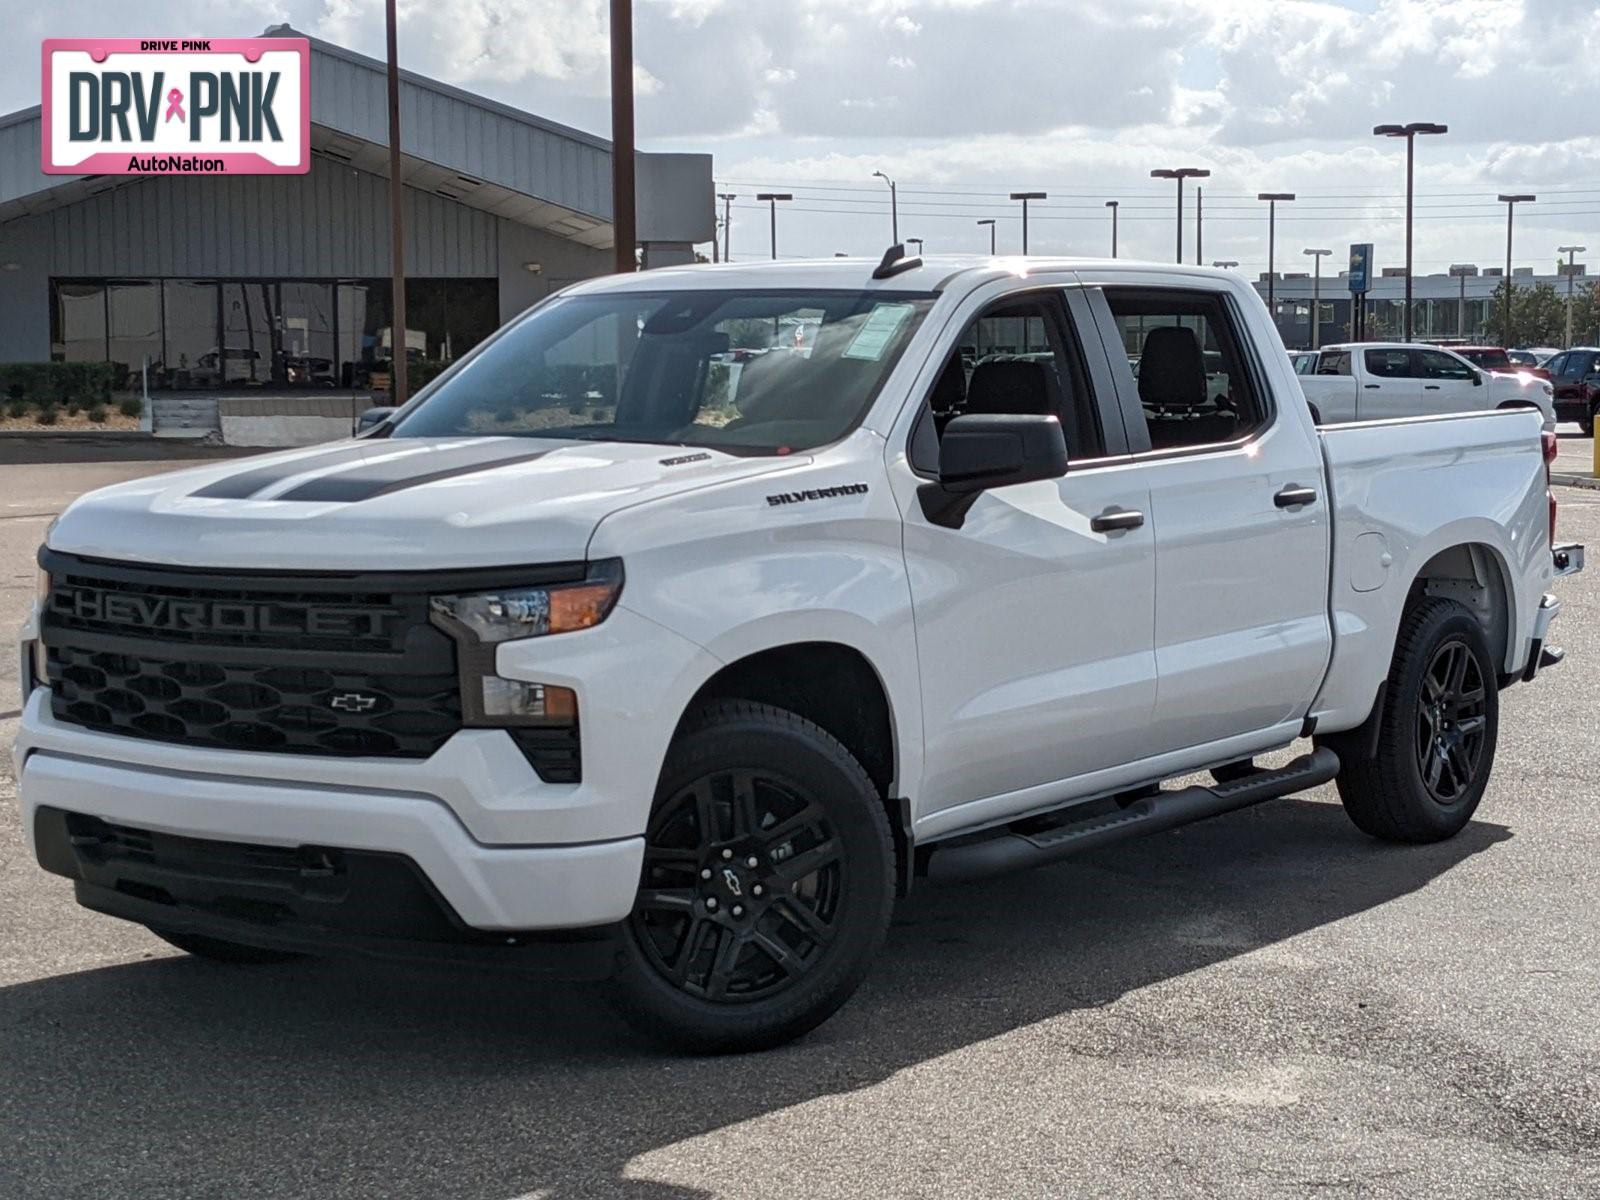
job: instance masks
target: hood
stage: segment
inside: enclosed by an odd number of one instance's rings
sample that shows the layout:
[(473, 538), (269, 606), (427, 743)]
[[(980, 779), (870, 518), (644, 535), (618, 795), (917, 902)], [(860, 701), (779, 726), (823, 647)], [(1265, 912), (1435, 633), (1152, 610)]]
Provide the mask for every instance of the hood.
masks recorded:
[(100, 558), (192, 566), (255, 569), (344, 570), (454, 568), (582, 560), (597, 522), (616, 510), (705, 486), (796, 466), (799, 458), (743, 458), (712, 450), (667, 445), (485, 437), (351, 441), (149, 477), (89, 493), (60, 516), (47, 541), (56, 550)]

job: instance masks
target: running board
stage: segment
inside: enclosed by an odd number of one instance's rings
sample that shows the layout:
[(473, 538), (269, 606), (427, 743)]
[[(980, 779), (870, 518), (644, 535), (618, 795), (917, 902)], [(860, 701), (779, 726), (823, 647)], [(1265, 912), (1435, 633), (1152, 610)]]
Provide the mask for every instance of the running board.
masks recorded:
[(963, 882), (1055, 862), (1071, 855), (1136, 836), (1163, 831), (1318, 786), (1333, 779), (1339, 771), (1339, 758), (1324, 746), (1294, 760), (1281, 769), (1259, 771), (1229, 783), (1208, 787), (1194, 786), (1171, 792), (1157, 792), (1139, 798), (1118, 810), (1027, 833), (1011, 829), (982, 840), (930, 847), (926, 874), (932, 882)]

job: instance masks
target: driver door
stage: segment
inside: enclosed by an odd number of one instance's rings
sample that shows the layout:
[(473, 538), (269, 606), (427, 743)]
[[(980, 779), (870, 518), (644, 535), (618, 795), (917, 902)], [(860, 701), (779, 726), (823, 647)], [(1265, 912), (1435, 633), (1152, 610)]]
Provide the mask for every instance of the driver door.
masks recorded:
[[(1108, 362), (1093, 324), (1068, 318), (1082, 296), (1038, 286), (970, 303), (920, 381), (923, 397), (905, 456), (891, 465), (905, 518), (904, 543), (918, 643), (926, 747), (922, 790), (917, 798), (919, 834), (935, 833), (1035, 808), (1058, 795), (1057, 783), (1145, 755), (1144, 735), (1155, 701), (1153, 531), (1143, 470), (1127, 458), (1125, 435), (1113, 404)], [(1062, 422), (1071, 463), (1063, 478), (996, 488), (979, 494), (957, 528), (941, 524), (926, 515), (916, 493), (937, 476), (939, 434), (949, 418), (968, 413), (1054, 413)]]

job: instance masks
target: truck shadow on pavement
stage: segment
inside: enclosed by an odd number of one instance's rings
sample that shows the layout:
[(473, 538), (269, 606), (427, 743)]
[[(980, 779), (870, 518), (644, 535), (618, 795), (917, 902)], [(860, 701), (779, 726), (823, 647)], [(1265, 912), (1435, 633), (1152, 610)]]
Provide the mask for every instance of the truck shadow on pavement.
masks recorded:
[[(1277, 944), (1405, 896), (1512, 835), (1503, 827), (1477, 821), (1442, 846), (1384, 847), (1357, 834), (1337, 805), (1293, 799), (1081, 857), (1058, 867), (959, 888), (920, 890), (905, 903), (872, 978), (842, 1013), (798, 1044), (756, 1058), (674, 1059), (637, 1040), (588, 989), (556, 989), (487, 974), (422, 974), (357, 963), (234, 968), (166, 957), (36, 981), (0, 991), (0, 1138), (8, 1146), (0, 1190), (13, 1195), (508, 1197), (701, 1197), (709, 1192), (624, 1175), (636, 1156), (822, 1097), (875, 1084), (906, 1068), (1035, 1022), (1058, 1018), (1063, 1053), (1118, 1053), (1118, 1024), (1083, 1031), (1075, 1018), (1132, 991), (1252, 953), (1264, 954), (1268, 968), (1317, 971), (1334, 965), (1327, 938), (1286, 953)], [(677, 1146), (677, 1162), (693, 1162), (693, 1146)]]

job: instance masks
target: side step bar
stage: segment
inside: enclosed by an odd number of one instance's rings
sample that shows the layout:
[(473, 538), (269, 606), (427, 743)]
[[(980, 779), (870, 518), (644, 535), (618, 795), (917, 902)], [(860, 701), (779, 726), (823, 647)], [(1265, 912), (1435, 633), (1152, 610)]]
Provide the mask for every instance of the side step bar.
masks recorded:
[(1004, 831), (982, 840), (930, 847), (926, 873), (931, 882), (963, 882), (1055, 862), (1073, 854), (1144, 834), (1159, 832), (1318, 786), (1336, 777), (1340, 763), (1335, 752), (1323, 746), (1277, 770), (1256, 772), (1232, 782), (1208, 787), (1197, 786), (1140, 797), (1123, 808), (1033, 832)]

